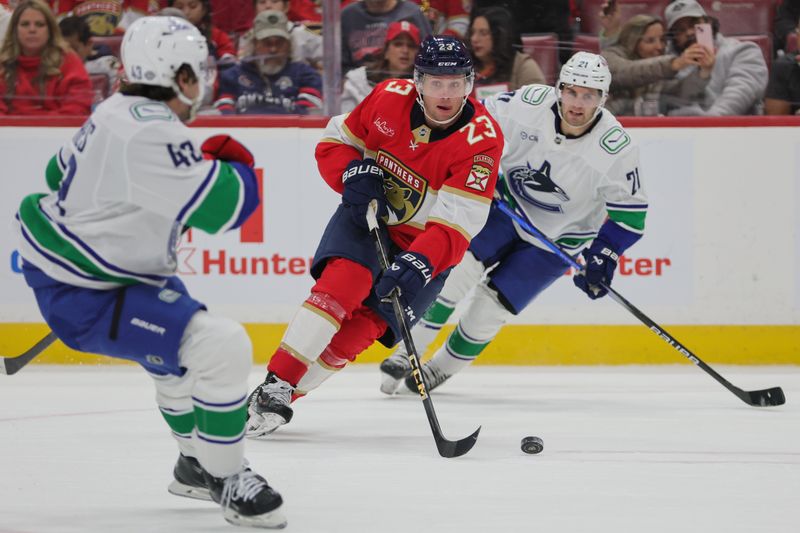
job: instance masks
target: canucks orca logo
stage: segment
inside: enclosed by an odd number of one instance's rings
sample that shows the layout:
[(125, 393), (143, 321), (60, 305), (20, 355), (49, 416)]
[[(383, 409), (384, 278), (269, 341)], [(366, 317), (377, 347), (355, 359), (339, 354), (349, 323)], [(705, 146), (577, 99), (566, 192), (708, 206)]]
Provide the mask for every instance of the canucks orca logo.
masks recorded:
[(551, 194), (563, 203), (571, 200), (566, 192), (553, 181), (550, 176), (551, 165), (548, 161), (544, 161), (540, 169), (533, 169), (529, 163), (524, 167), (514, 167), (508, 173), (508, 180), (515, 193), (528, 202), (547, 211), (559, 213), (563, 211), (561, 205), (543, 202), (535, 197), (533, 193), (540, 193)]

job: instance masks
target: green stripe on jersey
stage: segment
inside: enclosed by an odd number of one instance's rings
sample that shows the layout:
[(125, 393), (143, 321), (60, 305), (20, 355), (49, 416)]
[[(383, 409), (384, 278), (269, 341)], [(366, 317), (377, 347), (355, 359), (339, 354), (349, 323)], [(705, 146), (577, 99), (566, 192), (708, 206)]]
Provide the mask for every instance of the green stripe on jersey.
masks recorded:
[(594, 239), (592, 238), (564, 238), (560, 239), (556, 239), (556, 243), (565, 247), (569, 249), (574, 249), (579, 247), (585, 243)]
[(247, 405), (244, 401), (242, 404), (230, 411), (212, 411), (195, 404), (194, 411), (198, 432), (208, 436), (224, 438), (232, 438), (240, 436), (244, 430), (247, 416)]
[(161, 410), (161, 414), (173, 432), (180, 435), (191, 435), (195, 427), (195, 416), (193, 411), (182, 414), (173, 414)]
[(427, 310), (423, 316), (422, 320), (432, 324), (436, 324), (440, 325), (444, 324), (454, 311), (454, 307), (450, 307), (436, 300)]
[(24, 198), (20, 206), (19, 215), (22, 223), (36, 242), (51, 253), (64, 259), (78, 269), (101, 280), (124, 285), (139, 284), (138, 280), (110, 275), (102, 269), (89, 257), (84, 254), (61, 236), (50, 221), (39, 208), (39, 200), (47, 195), (41, 194), (33, 194)]
[(59, 189), (60, 183), (63, 178), (64, 173), (59, 165), (58, 156), (56, 153), (49, 161), (45, 172), (45, 176), (47, 184), (50, 190), (55, 191)]
[(610, 219), (618, 224), (638, 232), (643, 232), (645, 225), (646, 211), (626, 211), (612, 210), (608, 209), (608, 215)]
[(459, 328), (456, 328), (447, 340), (448, 347), (450, 351), (462, 358), (476, 358), (491, 341), (480, 343), (476, 343), (466, 339), (461, 333)]
[(216, 233), (234, 221), (238, 217), (240, 205), (240, 194), (243, 186), (240, 178), (233, 166), (220, 160), (218, 172), (209, 192), (201, 203), (188, 219), (186, 225), (203, 230), (208, 233)]

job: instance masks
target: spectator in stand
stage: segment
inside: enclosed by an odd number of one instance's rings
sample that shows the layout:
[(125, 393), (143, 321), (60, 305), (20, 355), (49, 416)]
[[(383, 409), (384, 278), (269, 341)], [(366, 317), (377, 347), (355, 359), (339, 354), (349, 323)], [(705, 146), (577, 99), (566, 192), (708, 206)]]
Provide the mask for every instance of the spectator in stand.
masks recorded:
[(538, 33), (556, 33), (560, 42), (560, 61), (565, 64), (572, 54), (571, 43), (573, 39), (573, 32), (571, 23), (570, 0), (474, 0), (473, 11), (491, 6), (499, 6), (504, 7), (514, 15), (515, 29), (519, 34)]
[(55, 18), (48, 5), (41, 0), (24, 0), (19, 2), (12, 15), (0, 53), (0, 92), (3, 96), (0, 106), (0, 114), (9, 115), (89, 115), (93, 94), (89, 77), (79, 56), (71, 50), (62, 37)]
[(81, 17), (71, 16), (63, 19), (59, 22), (59, 27), (64, 39), (82, 60), (89, 75), (103, 75), (107, 78), (109, 91), (116, 86), (121, 72), (121, 64), (118, 58), (112, 55), (111, 49), (106, 45), (93, 45), (92, 36), (87, 23)]
[(431, 34), (430, 24), (418, 5), (412, 2), (404, 0), (365, 0), (353, 3), (342, 9), (341, 16), (342, 51), (342, 71), (345, 72), (362, 65), (378, 56), (384, 45), (388, 25), (393, 22), (405, 20), (411, 22), (417, 26), (423, 39)]
[[(292, 52), (292, 61), (301, 61), (309, 64), (318, 70), (322, 70), (323, 49), (321, 36), (311, 31), (301, 23), (287, 21), (287, 29), (290, 35)], [(268, 10), (276, 10), (281, 11), (288, 16), (291, 5), (291, 0), (253, 0), (255, 14)], [(238, 53), (240, 60), (253, 55), (253, 29), (240, 37)]]
[(291, 53), (291, 42), (287, 27), (287, 17), (282, 11), (266, 10), (256, 16), (254, 26), (254, 54), (251, 58), (221, 72), (219, 89), (220, 97), (215, 104), (222, 114), (306, 114), (322, 111), (322, 82), (320, 74), (306, 63), (290, 61)]
[(156, 13), (160, 7), (159, 0), (124, 0), (108, 1), (86, 0), (51, 0), (50, 4), (58, 20), (71, 16), (77, 16), (85, 20), (94, 36), (107, 36), (117, 34), (121, 35), (132, 22), (143, 16), (152, 15)]
[(472, 0), (412, 0), (421, 6), (430, 23), (433, 33), (439, 35), (449, 35), (464, 40), (467, 34), (469, 23)]
[[(603, 51), (602, 55), (606, 58), (611, 74), (611, 83), (609, 96), (605, 105), (614, 115), (657, 116), (661, 114), (660, 103), (661, 89), (665, 80), (674, 78), (679, 71), (688, 66), (693, 65), (704, 58), (706, 52), (696, 43), (688, 47), (679, 55), (665, 53), (666, 42), (664, 24), (662, 20), (651, 15), (636, 15), (627, 21), (616, 36), (616, 43)], [(614, 9), (618, 17), (619, 9)]]
[(512, 15), (507, 9), (500, 7), (488, 7), (475, 10), (468, 30), (470, 51), (472, 55), (476, 73), (474, 95), (480, 99), (499, 92), (513, 91), (524, 85), (546, 83), (545, 76), (536, 61), (526, 54), (517, 49), (522, 47), (519, 35), (515, 32)]
[(218, 66), (222, 67), (236, 62), (237, 58), (235, 46), (227, 34), (213, 25), (211, 21), (211, 15), (210, 0), (168, 0), (167, 5), (181, 10), (187, 20), (200, 30), (205, 37), (209, 47), (209, 56), (214, 58)]
[(773, 42), (775, 51), (780, 50), (787, 50), (789, 43), (786, 41), (789, 34), (797, 31), (798, 26), (797, 22), (800, 17), (800, 0), (783, 0), (778, 3), (774, 20), (773, 28)]
[(9, 22), (11, 17), (12, 11), (8, 5), (8, 0), (0, 0), (0, 46), (2, 46), (2, 40), (6, 33)]
[(723, 36), (719, 31), (716, 22), (709, 19), (701, 5), (694, 0), (679, 0), (667, 6), (665, 16), (670, 37), (669, 53), (681, 54), (696, 42), (695, 25), (702, 22), (713, 22), (714, 51), (703, 47), (704, 52), (694, 65), (683, 68), (674, 78), (663, 85), (661, 104), (667, 115), (678, 116), (716, 116), (752, 114), (758, 112), (767, 84), (768, 72), (764, 58), (758, 45)]
[(351, 112), (366, 96), (370, 94), (377, 84), (389, 78), (413, 78), (414, 61), (421, 42), (419, 29), (412, 23), (404, 21), (390, 23), (386, 36), (386, 41), (380, 58), (348, 72), (345, 76), (341, 104), (341, 113)]
[[(800, 53), (795, 52), (779, 58), (773, 63), (765, 98), (765, 114), (770, 115), (779, 115), (800, 114)], [(796, 33), (797, 44), (796, 50), (800, 51), (800, 31)], [(800, 21), (796, 25), (800, 29)]]

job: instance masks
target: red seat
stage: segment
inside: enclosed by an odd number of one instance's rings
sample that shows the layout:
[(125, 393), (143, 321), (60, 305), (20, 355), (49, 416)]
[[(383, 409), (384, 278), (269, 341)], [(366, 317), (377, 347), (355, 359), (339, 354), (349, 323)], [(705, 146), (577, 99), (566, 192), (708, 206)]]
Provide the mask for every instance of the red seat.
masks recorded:
[(108, 77), (104, 74), (91, 74), (89, 77), (91, 82), (93, 94), (93, 102), (92, 100), (93, 107), (103, 101), (108, 96), (110, 88)]
[(95, 45), (103, 44), (108, 46), (111, 50), (112, 54), (113, 55), (118, 58), (121, 58), (120, 52), (123, 35), (113, 35), (109, 36), (92, 36), (92, 43)]
[[(617, 3), (620, 11), (622, 24), (631, 17), (638, 14), (650, 14), (663, 19), (664, 11), (670, 0), (618, 0)], [(581, 3), (580, 14), (580, 32), (596, 35), (601, 30), (600, 19), (601, 7), (607, 0), (583, 0)]]
[(600, 54), (600, 48), (599, 37), (593, 35), (579, 34), (575, 36), (572, 47), (573, 53), (580, 51), (585, 51)]
[(738, 35), (771, 34), (773, 30), (773, 19), (776, 0), (699, 0), (708, 15), (719, 20), (720, 24), (720, 32), (725, 35)]
[(537, 63), (545, 76), (546, 84), (553, 84), (557, 78), (559, 65), (558, 54), (558, 38), (556, 34), (552, 33), (546, 34), (531, 34), (522, 36), (523, 52), (532, 57)]
[(791, 32), (787, 35), (786, 39), (785, 52), (788, 53), (797, 53), (798, 49), (797, 42), (797, 32)]
[(753, 42), (760, 47), (768, 69), (771, 67), (772, 49), (772, 40), (771, 35), (765, 34), (760, 34), (756, 35), (736, 35), (735, 38), (739, 40)]

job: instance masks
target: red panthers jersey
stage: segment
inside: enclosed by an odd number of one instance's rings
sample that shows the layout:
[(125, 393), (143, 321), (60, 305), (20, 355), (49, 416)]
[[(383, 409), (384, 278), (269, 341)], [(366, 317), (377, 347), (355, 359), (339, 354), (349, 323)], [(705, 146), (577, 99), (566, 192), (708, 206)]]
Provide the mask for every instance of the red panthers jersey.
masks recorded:
[(315, 149), (320, 174), (332, 188), (341, 193), (343, 189), (341, 175), (352, 159), (374, 158), (384, 171), (384, 185), (389, 211), (387, 223), (391, 239), (402, 248), (421, 253), (431, 261), (437, 273), (459, 262), (473, 237), (481, 230), (486, 221), (495, 186), (503, 143), (502, 133), (497, 123), (480, 103), (470, 98), (456, 123), (444, 130), (429, 127), (416, 100), (417, 92), (411, 80), (391, 79), (379, 84), (351, 113), (334, 117), (329, 122), (323, 138)]

